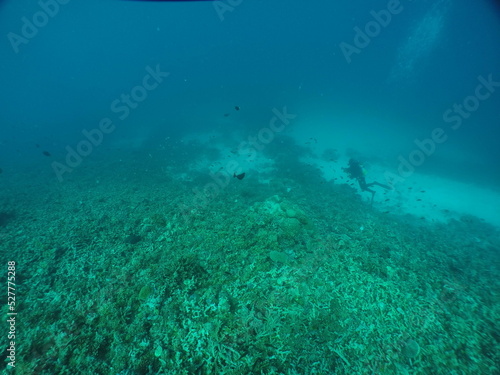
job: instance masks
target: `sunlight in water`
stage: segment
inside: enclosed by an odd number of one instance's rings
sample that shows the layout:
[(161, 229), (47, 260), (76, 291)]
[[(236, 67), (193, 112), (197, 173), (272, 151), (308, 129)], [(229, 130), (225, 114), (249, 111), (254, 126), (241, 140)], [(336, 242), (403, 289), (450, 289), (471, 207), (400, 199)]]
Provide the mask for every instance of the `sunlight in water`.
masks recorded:
[(427, 64), (430, 55), (440, 38), (443, 28), (446, 14), (448, 13), (450, 3), (449, 0), (442, 0), (435, 4), (415, 26), (410, 32), (409, 35), (399, 49), (395, 66), (393, 68), (389, 78), (389, 82), (398, 81), (403, 78), (407, 80), (415, 75), (417, 68)]

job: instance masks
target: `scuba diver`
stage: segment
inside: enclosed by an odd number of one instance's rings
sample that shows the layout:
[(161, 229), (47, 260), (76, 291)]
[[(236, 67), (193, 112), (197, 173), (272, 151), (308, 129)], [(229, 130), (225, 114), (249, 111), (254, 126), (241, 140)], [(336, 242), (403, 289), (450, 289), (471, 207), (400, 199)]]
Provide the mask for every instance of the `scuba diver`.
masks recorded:
[(369, 188), (372, 186), (377, 185), (389, 190), (391, 189), (391, 187), (380, 183), (375, 181), (370, 183), (367, 183), (364, 177), (366, 173), (363, 168), (361, 164), (356, 160), (351, 158), (349, 161), (349, 165), (347, 168), (343, 168), (344, 172), (348, 174), (350, 178), (357, 180), (362, 191), (367, 191), (372, 194), (371, 203), (372, 205), (374, 200), (375, 191)]

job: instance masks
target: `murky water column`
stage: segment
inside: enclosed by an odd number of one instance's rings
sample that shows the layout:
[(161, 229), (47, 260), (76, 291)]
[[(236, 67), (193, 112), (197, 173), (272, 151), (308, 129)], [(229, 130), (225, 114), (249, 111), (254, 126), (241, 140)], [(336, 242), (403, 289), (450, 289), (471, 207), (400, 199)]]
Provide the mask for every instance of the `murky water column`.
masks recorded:
[(405, 81), (407, 82), (416, 79), (416, 73), (418, 69), (428, 64), (430, 55), (439, 42), (441, 34), (451, 3), (449, 0), (442, 0), (433, 5), (421, 20), (411, 29), (409, 34), (405, 41), (400, 47), (398, 52), (396, 61), (388, 79), (389, 83)]

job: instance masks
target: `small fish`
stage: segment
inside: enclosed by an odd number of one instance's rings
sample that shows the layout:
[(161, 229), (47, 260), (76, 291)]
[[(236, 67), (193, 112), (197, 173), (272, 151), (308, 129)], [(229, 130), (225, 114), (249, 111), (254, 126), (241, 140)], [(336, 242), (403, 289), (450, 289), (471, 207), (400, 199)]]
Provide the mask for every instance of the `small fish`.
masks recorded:
[(38, 143), (34, 146), (36, 146), (36, 148), (40, 148), (40, 145)]
[(418, 200), (417, 198), (417, 201), (421, 201), (423, 200), (419, 198)]
[(238, 110), (239, 112), (240, 108), (239, 106), (235, 106), (234, 108), (237, 112)]
[(51, 155), (48, 151), (43, 151), (42, 154), (48, 157), (52, 156)]
[(391, 199), (385, 199), (386, 202), (390, 200)]
[(238, 176), (235, 172), (233, 175), (233, 177), (238, 179), (241, 180), (245, 177), (245, 173), (238, 174)]
[(0, 175), (3, 171), (2, 168), (0, 168)]
[(419, 191), (422, 193), (423, 193), (427, 192), (424, 190)]
[(224, 117), (228, 117), (230, 114), (229, 113), (225, 113), (224, 116)]

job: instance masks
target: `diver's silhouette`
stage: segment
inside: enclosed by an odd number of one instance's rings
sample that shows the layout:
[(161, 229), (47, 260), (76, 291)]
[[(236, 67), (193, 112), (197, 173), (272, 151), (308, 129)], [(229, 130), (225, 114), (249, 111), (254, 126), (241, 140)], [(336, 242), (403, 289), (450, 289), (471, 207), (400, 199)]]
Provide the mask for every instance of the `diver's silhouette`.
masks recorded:
[(380, 183), (375, 181), (370, 183), (367, 183), (364, 176), (364, 172), (361, 164), (356, 160), (351, 158), (349, 161), (349, 166), (343, 169), (349, 176), (349, 177), (357, 180), (362, 191), (367, 191), (372, 194), (371, 203), (372, 205), (374, 200), (375, 191), (369, 188), (375, 185), (380, 186), (386, 189), (391, 189), (391, 187)]

